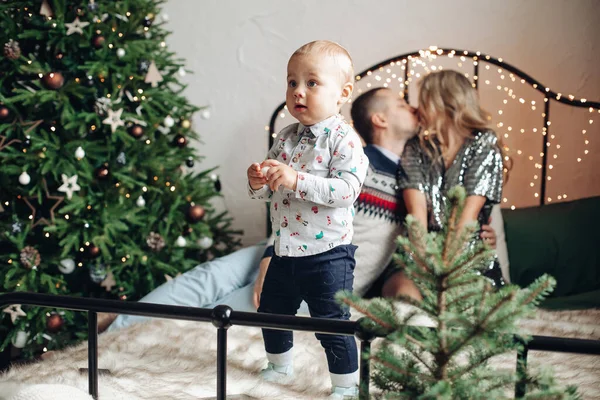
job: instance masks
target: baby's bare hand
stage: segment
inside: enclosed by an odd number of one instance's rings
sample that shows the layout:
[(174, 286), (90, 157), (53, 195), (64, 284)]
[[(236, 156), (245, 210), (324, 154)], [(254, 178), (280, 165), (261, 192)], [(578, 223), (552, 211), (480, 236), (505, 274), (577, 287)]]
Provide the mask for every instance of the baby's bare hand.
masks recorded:
[[(296, 190), (296, 186), (298, 173), (294, 169), (287, 165), (279, 163), (275, 164), (271, 163), (272, 165), (266, 164), (270, 167), (267, 173), (267, 181), (272, 191), (276, 191), (281, 186), (294, 191)], [(272, 161), (273, 160), (268, 160), (262, 163), (264, 164), (268, 161)]]
[(247, 171), (247, 175), (249, 183), (252, 189), (257, 190), (264, 186), (267, 182), (267, 179), (261, 171), (261, 167), (259, 163), (254, 163), (249, 166)]

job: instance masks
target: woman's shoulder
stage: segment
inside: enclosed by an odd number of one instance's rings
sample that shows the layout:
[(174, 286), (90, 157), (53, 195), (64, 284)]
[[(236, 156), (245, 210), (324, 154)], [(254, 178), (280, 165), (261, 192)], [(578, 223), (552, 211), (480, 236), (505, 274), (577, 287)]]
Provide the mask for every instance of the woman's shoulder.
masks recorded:
[(498, 145), (498, 138), (495, 132), (491, 129), (478, 129), (472, 131), (473, 140), (473, 144), (477, 146)]

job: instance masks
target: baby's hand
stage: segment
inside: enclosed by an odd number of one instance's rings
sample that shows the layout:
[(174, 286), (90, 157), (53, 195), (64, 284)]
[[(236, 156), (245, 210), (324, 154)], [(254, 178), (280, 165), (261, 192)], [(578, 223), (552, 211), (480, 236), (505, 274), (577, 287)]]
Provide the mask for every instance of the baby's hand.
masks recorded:
[(270, 159), (262, 162), (260, 166), (269, 168), (266, 175), (267, 181), (272, 191), (277, 191), (280, 185), (290, 190), (296, 191), (296, 186), (298, 173), (292, 168), (275, 160)]
[(247, 174), (248, 180), (250, 185), (253, 190), (257, 190), (263, 187), (267, 182), (265, 175), (261, 171), (261, 165), (258, 163), (254, 163), (247, 169)]

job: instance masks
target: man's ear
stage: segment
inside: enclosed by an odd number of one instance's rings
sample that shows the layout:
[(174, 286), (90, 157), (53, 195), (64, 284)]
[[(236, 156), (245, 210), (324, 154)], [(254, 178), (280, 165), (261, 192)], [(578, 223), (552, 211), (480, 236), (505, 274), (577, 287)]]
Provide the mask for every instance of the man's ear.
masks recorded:
[(378, 112), (371, 114), (371, 121), (372, 125), (381, 128), (387, 128), (388, 126), (388, 122), (386, 117), (383, 113), (379, 112)]
[(340, 101), (339, 99), (338, 104), (340, 106), (341, 106), (347, 102), (351, 96), (353, 92), (353, 89), (354, 85), (352, 82), (348, 82), (343, 85)]

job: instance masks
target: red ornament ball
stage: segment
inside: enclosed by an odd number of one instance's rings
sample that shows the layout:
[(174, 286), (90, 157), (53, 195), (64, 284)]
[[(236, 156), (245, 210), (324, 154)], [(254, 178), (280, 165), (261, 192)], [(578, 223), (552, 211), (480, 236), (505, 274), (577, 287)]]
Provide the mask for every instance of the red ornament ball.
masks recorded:
[(176, 135), (174, 141), (175, 145), (181, 148), (185, 147), (187, 144), (187, 139), (182, 135), (178, 135), (180, 134)]
[(61, 329), (64, 324), (64, 321), (62, 317), (58, 314), (52, 314), (51, 316), (47, 318), (47, 322), (46, 326), (48, 331), (52, 333), (56, 333), (57, 332)]
[(144, 130), (142, 126), (138, 124), (134, 124), (128, 129), (128, 133), (133, 137), (137, 139), (138, 139), (143, 136), (144, 132)]
[(92, 38), (92, 45), (97, 49), (102, 48), (105, 42), (105, 38), (104, 37), (100, 35), (97, 35)]
[(64, 83), (64, 79), (63, 75), (59, 72), (52, 72), (47, 74), (42, 77), (42, 82), (47, 88), (55, 90), (60, 88), (62, 87)]
[(109, 178), (110, 172), (107, 165), (103, 165), (96, 169), (95, 175), (98, 180), (105, 180)]
[(4, 120), (8, 118), (10, 114), (10, 110), (5, 106), (4, 105), (0, 105), (0, 121)]
[(205, 210), (202, 206), (196, 205), (191, 205), (188, 209), (186, 216), (189, 222), (194, 223), (196, 223), (203, 219), (203, 218), (205, 214)]
[(99, 247), (91, 243), (90, 244), (90, 245), (84, 247), (84, 253), (86, 257), (91, 258), (95, 258), (99, 256), (100, 255), (100, 251)]
[(193, 232), (193, 228), (191, 226), (187, 225), (185, 225), (183, 230), (182, 233), (183, 236), (189, 236)]

